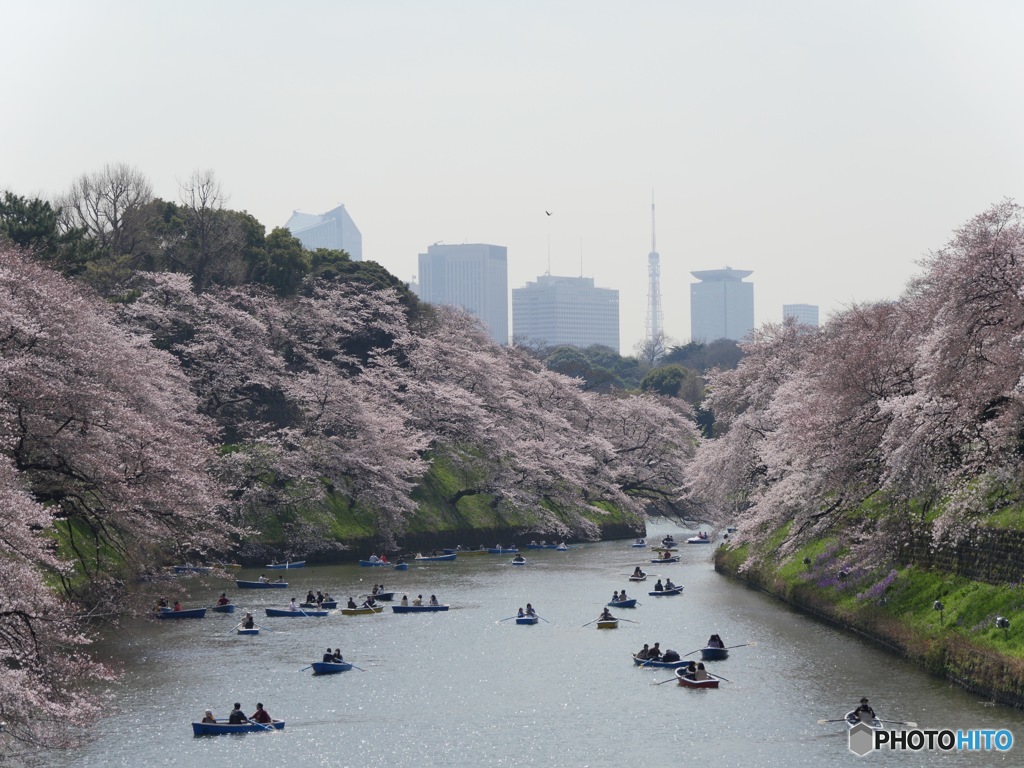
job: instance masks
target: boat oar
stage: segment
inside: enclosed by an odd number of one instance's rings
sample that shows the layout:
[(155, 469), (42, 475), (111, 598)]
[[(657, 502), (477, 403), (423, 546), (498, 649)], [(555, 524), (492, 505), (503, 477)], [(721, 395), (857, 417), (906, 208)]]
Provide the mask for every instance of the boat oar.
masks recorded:
[(518, 615), (514, 615), (506, 618), (504, 618), (494, 623), (499, 623), (505, 621), (515, 618), (518, 618)]
[(305, 667), (299, 670), (297, 670), (301, 672), (312, 668), (312, 665), (309, 665)]
[(732, 682), (732, 681), (719, 675), (708, 672), (709, 677), (716, 678), (726, 682)]
[(911, 728), (916, 728), (918, 724), (912, 721), (892, 721), (879, 719), (880, 722), (891, 724), (899, 725), (903, 725), (907, 726)]
[(632, 620), (621, 618), (617, 619), (620, 621), (625, 621), (631, 623), (638, 624), (640, 623)]
[(754, 642), (750, 642), (742, 644), (727, 647), (722, 650), (727, 650), (740, 647), (753, 646), (758, 644), (755, 640)]
[(677, 680), (677, 679), (678, 678), (674, 677), (667, 680), (656, 683), (651, 683), (651, 685), (657, 686), (670, 682)]
[(545, 619), (537, 614), (535, 614), (536, 616), (547, 623), (551, 623), (546, 619)]
[(254, 721), (248, 718), (248, 722), (251, 724), (257, 725), (269, 731), (273, 732), (275, 729), (265, 724)]
[(683, 654), (683, 657), (685, 657), (699, 652), (704, 649), (702, 648)]
[(351, 664), (352, 667), (361, 671), (367, 672), (365, 671), (368, 671), (354, 664)]
[(583, 628), (597, 622), (598, 621), (603, 620), (599, 618), (589, 622), (581, 626), (583, 627), (580, 628)]
[(817, 724), (825, 724), (839, 722), (846, 722), (846, 718), (839, 718), (835, 719), (821, 719), (817, 720)]

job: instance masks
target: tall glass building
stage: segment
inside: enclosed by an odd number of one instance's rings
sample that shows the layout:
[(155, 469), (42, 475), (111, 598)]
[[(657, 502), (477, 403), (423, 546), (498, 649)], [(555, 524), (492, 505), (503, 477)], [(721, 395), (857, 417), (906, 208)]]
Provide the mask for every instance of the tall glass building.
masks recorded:
[(816, 305), (804, 304), (783, 304), (783, 319), (794, 318), (798, 324), (817, 328), (819, 324), (819, 307)]
[(597, 344), (619, 351), (619, 290), (595, 287), (593, 278), (544, 275), (523, 287), (512, 290), (513, 332), (516, 337), (549, 346), (570, 345), (582, 348)]
[(690, 285), (691, 313), (691, 339), (695, 342), (711, 342), (722, 338), (740, 341), (752, 331), (754, 326), (754, 310), (753, 283), (742, 282), (752, 271), (734, 269), (727, 267), (723, 269), (690, 272), (700, 281)]
[(493, 340), (501, 345), (509, 342), (508, 315), (507, 247), (487, 244), (464, 244), (454, 245), (436, 244), (428, 247), (427, 252), (419, 254), (418, 296), (424, 301), (436, 304), (447, 304), (462, 307), (482, 320), (488, 327)]
[(314, 250), (321, 248), (346, 251), (354, 261), (362, 261), (362, 235), (343, 204), (335, 208), (322, 214), (310, 214), (294, 211), (285, 226), (302, 244), (305, 249)]

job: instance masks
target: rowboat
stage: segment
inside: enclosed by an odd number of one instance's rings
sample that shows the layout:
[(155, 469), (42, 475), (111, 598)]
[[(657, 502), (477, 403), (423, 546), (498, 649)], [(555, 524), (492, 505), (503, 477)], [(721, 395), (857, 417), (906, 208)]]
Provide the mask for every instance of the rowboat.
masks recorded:
[(160, 619), (195, 619), (204, 618), (207, 609), (205, 608), (186, 609), (180, 610), (161, 610), (154, 613), (154, 617)]
[(394, 570), (399, 571), (405, 571), (409, 569), (408, 563), (402, 563), (394, 565)]
[(673, 596), (682, 594), (684, 588), (683, 585), (679, 585), (668, 590), (654, 591), (648, 592), (649, 596), (653, 596), (657, 597), (664, 596)]
[(678, 548), (674, 546), (672, 547), (658, 547), (652, 546), (651, 549), (652, 551), (660, 553), (669, 552), (679, 552)]
[(287, 609), (265, 608), (266, 617), (287, 617), (291, 618), (316, 617), (323, 617), (329, 615), (329, 611), (325, 610), (298, 610), (294, 611)]
[(729, 654), (727, 648), (713, 647), (706, 647), (701, 649), (701, 656), (703, 661), (714, 661), (727, 659)]
[(711, 543), (712, 539), (709, 537), (694, 536), (687, 539), (685, 543), (692, 544), (706, 544)]
[(639, 658), (636, 654), (633, 654), (633, 660), (635, 665), (643, 667), (677, 668), (688, 664), (687, 660), (681, 659), (674, 661), (665, 662), (660, 660), (646, 659)]
[(213, 611), (221, 613), (232, 613), (236, 610), (236, 605), (231, 603), (225, 604), (215, 604), (212, 608)]
[(630, 546), (637, 548), (646, 548), (646, 541), (643, 539), (639, 539)]
[(454, 553), (440, 555), (428, 556), (417, 555), (414, 559), (419, 562), (425, 561), (448, 562), (456, 560), (456, 554)]
[(517, 553), (518, 549), (514, 546), (509, 548), (496, 547), (492, 548), (488, 548), (487, 551), (490, 554)]
[(362, 567), (387, 567), (392, 565), (392, 563), (384, 561), (359, 560), (359, 565)]
[(391, 602), (394, 598), (395, 592), (390, 591), (388, 592), (379, 592), (372, 594), (363, 595), (363, 597), (373, 597), (375, 600), (380, 601)]
[(295, 562), (275, 563), (267, 564), (264, 568), (271, 569), (292, 569), (305, 567), (305, 561), (293, 561)]
[(611, 601), (606, 604), (611, 607), (624, 608), (635, 608), (637, 600), (634, 598), (629, 598), (625, 600)]
[(380, 613), (384, 610), (384, 606), (375, 606), (371, 607), (367, 606), (368, 607), (348, 608), (341, 609), (341, 613), (344, 615), (364, 615)]
[(680, 686), (694, 688), (719, 688), (719, 679), (711, 676), (704, 680), (696, 680), (682, 669), (676, 669), (675, 673)]
[(279, 720), (273, 720), (268, 724), (252, 723), (230, 724), (225, 721), (220, 721), (213, 723), (192, 722), (194, 736), (214, 735), (261, 732), (268, 732), (274, 730), (283, 730), (285, 726), (285, 721)]
[(678, 555), (676, 555), (666, 558), (652, 558), (651, 561), (653, 563), (670, 563), (679, 562), (680, 558)]
[(568, 551), (569, 547), (565, 545), (559, 544), (561, 545), (556, 546), (555, 549), (557, 551)]
[(336, 609), (338, 606), (337, 600), (329, 600), (318, 603), (314, 603), (304, 602), (300, 604), (300, 608), (304, 609), (320, 609), (327, 610)]
[(313, 669), (313, 675), (319, 675), (334, 674), (351, 670), (353, 665), (347, 662), (313, 662), (311, 665)]
[(183, 565), (175, 565), (173, 569), (176, 574), (209, 573), (213, 567), (199, 566), (188, 564)]
[(463, 549), (459, 547), (453, 548), (444, 548), (442, 551), (446, 554), (456, 554), (461, 556), (472, 555), (477, 555), (488, 554), (487, 549), (481, 546), (480, 548), (473, 550), (467, 549)]
[(597, 629), (614, 629), (618, 627), (619, 620), (615, 617), (614, 619), (597, 621)]
[(534, 616), (522, 616), (516, 618), (516, 624), (529, 625), (533, 625), (538, 623), (540, 617)]
[(442, 605), (425, 605), (395, 605), (391, 606), (394, 613), (432, 612), (443, 611), (448, 611), (450, 606), (446, 604)]
[(848, 712), (845, 716), (846, 725), (851, 729), (862, 722), (874, 730), (878, 730), (883, 728), (882, 721), (876, 718), (869, 721), (861, 721), (856, 714), (856, 710)]
[(525, 558), (515, 558), (509, 562), (512, 565), (521, 566), (526, 564)]
[(249, 628), (240, 627), (236, 630), (238, 635), (259, 635), (259, 630), (257, 627)]
[(219, 567), (226, 570), (236, 570), (242, 568), (241, 564), (237, 563), (225, 563), (217, 560), (216, 565)]
[(288, 583), (283, 581), (268, 582), (254, 581), (236, 580), (236, 586), (240, 589), (264, 589), (279, 588), (283, 589), (288, 587)]
[(648, 575), (644, 574), (640, 576), (633, 575), (629, 576), (629, 580), (635, 582), (641, 582), (646, 580), (647, 576)]

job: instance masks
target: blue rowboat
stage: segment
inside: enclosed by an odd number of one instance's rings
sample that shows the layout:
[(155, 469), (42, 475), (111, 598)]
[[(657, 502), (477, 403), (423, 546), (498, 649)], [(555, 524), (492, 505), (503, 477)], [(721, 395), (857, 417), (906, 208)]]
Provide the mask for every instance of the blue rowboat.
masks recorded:
[(676, 555), (666, 558), (652, 558), (651, 561), (653, 563), (672, 563), (679, 562), (680, 558), (678, 555)]
[(238, 635), (259, 635), (259, 630), (257, 627), (249, 628), (240, 627), (236, 630)]
[(196, 566), (189, 564), (179, 565), (174, 566), (174, 572), (177, 574), (210, 573), (213, 567)]
[(375, 594), (368, 594), (361, 596), (365, 598), (372, 597), (378, 601), (391, 602), (394, 598), (395, 592), (391, 591), (389, 592), (379, 592)]
[(444, 548), (443, 551), (445, 554), (474, 555), (486, 554), (487, 552), (486, 548), (482, 547), (474, 550), (464, 549), (460, 547), (452, 548)]
[(439, 562), (448, 562), (456, 560), (457, 555), (454, 553), (430, 556), (425, 556), (417, 555), (414, 559), (418, 562), (430, 561)]
[(236, 580), (236, 586), (240, 589), (258, 589), (287, 588), (289, 583), (283, 581), (267, 582), (254, 581)]
[(643, 539), (639, 539), (630, 546), (637, 548), (646, 548), (646, 541)]
[(217, 604), (212, 606), (212, 610), (216, 612), (223, 613), (232, 613), (236, 610), (236, 605), (231, 603), (225, 604)]
[(305, 602), (300, 604), (300, 608), (304, 610), (309, 609), (322, 609), (326, 610), (335, 609), (338, 607), (337, 600), (330, 600), (328, 601), (324, 601), (319, 604)]
[(217, 735), (243, 733), (268, 732), (274, 730), (283, 730), (285, 726), (285, 721), (279, 720), (274, 720), (268, 724), (252, 723), (230, 724), (225, 721), (220, 721), (213, 723), (192, 722), (194, 736)]
[(726, 648), (710, 647), (701, 648), (701, 656), (703, 661), (724, 660), (728, 658), (728, 651)]
[(276, 563), (272, 563), (265, 566), (266, 569), (292, 569), (305, 567), (305, 561), (294, 561), (296, 562)]
[(611, 601), (606, 604), (611, 607), (626, 608), (636, 608), (636, 599), (632, 598), (625, 599), (627, 600)]
[(388, 562), (364, 560), (359, 560), (359, 565), (362, 567), (387, 567), (392, 565), (392, 563)]
[(570, 547), (561, 544), (554, 547), (555, 551), (568, 551)]
[(351, 670), (353, 666), (351, 663), (343, 662), (313, 662), (311, 665), (313, 669), (313, 675), (319, 675), (334, 674)]
[(639, 658), (634, 653), (633, 660), (635, 665), (643, 667), (652, 667), (675, 668), (687, 665), (689, 661), (682, 659), (675, 661), (667, 662), (658, 660), (644, 659)]
[(325, 610), (305, 610), (293, 611), (289, 609), (285, 609), (265, 608), (266, 617), (286, 617), (293, 618), (316, 617), (323, 617), (329, 615), (329, 611)]
[(174, 610), (161, 610), (153, 614), (155, 618), (162, 619), (196, 619), (205, 617), (206, 608), (194, 608), (196, 609)]
[(682, 594), (684, 586), (681, 585), (673, 587), (671, 590), (652, 591), (648, 593), (651, 596), (659, 597), (662, 596), (673, 596)]
[(394, 565), (394, 570), (399, 571), (405, 571), (409, 569), (408, 563), (402, 563)]
[(510, 553), (514, 554), (518, 552), (518, 549), (515, 547), (506, 548), (498, 547), (493, 548), (488, 548), (487, 551), (490, 554), (497, 554)]
[(538, 623), (540, 617), (534, 616), (523, 616), (516, 618), (516, 624), (529, 625), (533, 625)]
[(450, 606), (446, 604), (444, 605), (429, 605), (425, 604), (420, 606), (410, 605), (395, 605), (391, 606), (394, 613), (434, 612), (441, 611), (448, 611)]

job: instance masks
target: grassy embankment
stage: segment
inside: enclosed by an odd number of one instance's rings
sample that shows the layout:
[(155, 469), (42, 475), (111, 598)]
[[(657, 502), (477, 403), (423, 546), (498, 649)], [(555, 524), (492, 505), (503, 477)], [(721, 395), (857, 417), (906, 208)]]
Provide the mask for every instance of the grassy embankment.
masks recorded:
[[(814, 541), (782, 561), (769, 557), (757, 557), (748, 545), (720, 548), (716, 555), (716, 568), (746, 581), (815, 616), (865, 636), (914, 661), (932, 673), (997, 702), (1018, 708), (1024, 706), (1024, 591), (1019, 584), (991, 583), (969, 579), (936, 569), (893, 562), (880, 567), (862, 568), (851, 555), (846, 536)], [(1004, 509), (987, 523), (998, 522), (1000, 529), (1019, 533), (1024, 517), (1019, 508), (1013, 512)], [(788, 533), (783, 527), (761, 547), (762, 552), (774, 552)], [(997, 627), (997, 616), (1009, 619), (1008, 628)], [(876, 515), (878, 510), (860, 510), (861, 515)], [(747, 560), (759, 563), (742, 569)]]

